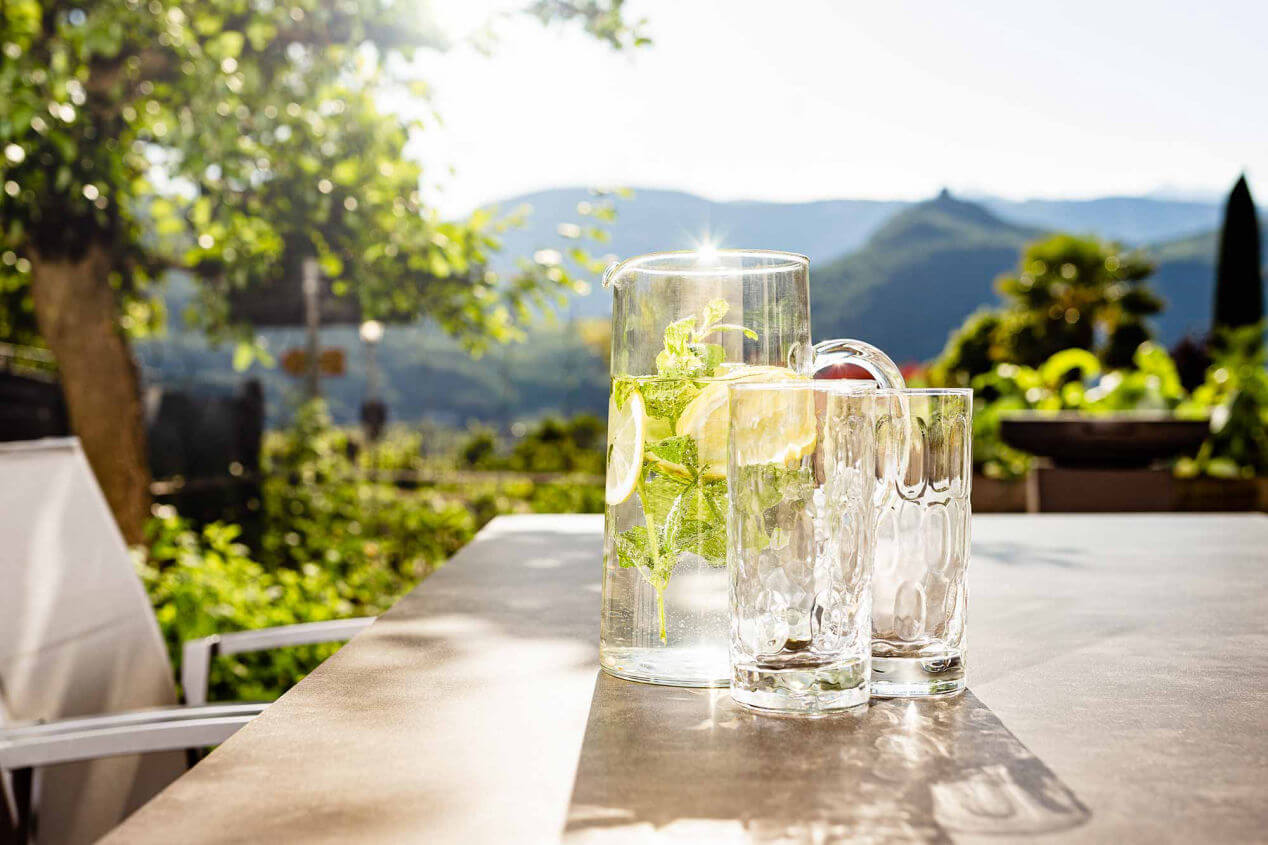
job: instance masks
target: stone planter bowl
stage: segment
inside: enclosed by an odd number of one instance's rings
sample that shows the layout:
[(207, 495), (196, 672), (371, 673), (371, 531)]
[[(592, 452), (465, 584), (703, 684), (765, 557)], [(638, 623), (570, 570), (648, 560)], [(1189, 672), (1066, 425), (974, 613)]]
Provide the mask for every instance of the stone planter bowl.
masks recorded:
[(1144, 467), (1168, 458), (1193, 455), (1210, 433), (1208, 419), (1182, 419), (1165, 412), (1117, 412), (1095, 415), (1079, 412), (1011, 412), (1001, 418), (1001, 437), (1009, 446), (1050, 460), (1059, 467), (1133, 468)]

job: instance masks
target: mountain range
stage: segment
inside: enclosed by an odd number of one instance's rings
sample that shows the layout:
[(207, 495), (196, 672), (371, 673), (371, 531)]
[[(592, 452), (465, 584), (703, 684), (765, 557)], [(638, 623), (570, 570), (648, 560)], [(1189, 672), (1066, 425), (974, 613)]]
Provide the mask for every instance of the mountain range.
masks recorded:
[[(810, 256), (814, 337), (853, 336), (875, 343), (903, 360), (926, 360), (941, 351), (949, 332), (978, 307), (995, 303), (994, 278), (1015, 266), (1024, 244), (1049, 232), (1062, 231), (1098, 235), (1145, 251), (1159, 263), (1154, 285), (1169, 306), (1154, 322), (1159, 340), (1171, 345), (1186, 333), (1203, 332), (1209, 323), (1215, 244), (1222, 206), (1218, 202), (1152, 197), (1113, 197), (1079, 200), (1011, 200), (995, 197), (958, 198), (945, 191), (924, 202), (841, 200), (802, 203), (718, 202), (675, 191), (635, 190), (631, 199), (616, 201), (617, 217), (601, 250), (622, 258), (659, 249), (690, 249), (706, 236), (723, 246), (785, 249)], [(578, 222), (577, 204), (595, 200), (586, 189), (562, 188), (514, 197), (497, 205), (505, 211), (524, 204), (534, 208), (526, 226), (507, 235), (505, 255), (523, 255), (560, 240), (554, 229), (559, 222)], [(610, 295), (599, 288), (572, 299), (568, 312), (574, 316), (603, 316), (610, 312)]]
[(958, 200), (945, 191), (935, 199), (904, 208), (874, 233), (860, 248), (812, 271), (812, 334), (816, 340), (839, 336), (868, 340), (900, 360), (924, 360), (937, 354), (945, 343), (948, 332), (979, 306), (994, 301), (993, 281), (1000, 272), (1014, 265), (1023, 246), (1043, 233), (1038, 228), (1006, 222), (980, 205)]
[[(1101, 230), (1070, 225), (1037, 227), (1005, 219), (982, 205), (959, 200), (944, 192), (935, 199), (906, 208), (894, 216), (860, 248), (818, 269), (813, 275), (812, 310), (815, 337), (856, 336), (881, 346), (903, 360), (926, 360), (940, 353), (949, 332), (978, 307), (995, 303), (994, 278), (1017, 265), (1019, 253), (1028, 242), (1050, 231), (1069, 230), (1101, 234)], [(1202, 334), (1210, 327), (1217, 232), (1209, 231), (1159, 242), (1134, 244), (1157, 263), (1151, 284), (1166, 304), (1164, 311), (1152, 320), (1156, 338), (1170, 347), (1186, 334)], [(1119, 226), (1143, 232), (1183, 224), (1177, 209), (1163, 209), (1154, 225), (1123, 218)], [(1127, 202), (1115, 201), (1121, 214)]]
[[(1152, 284), (1167, 302), (1167, 310), (1153, 321), (1158, 339), (1169, 345), (1187, 333), (1205, 331), (1210, 318), (1219, 203), (1149, 197), (1013, 201), (990, 197), (960, 198), (944, 192), (925, 202), (842, 200), (803, 203), (717, 202), (676, 191), (636, 190), (632, 198), (616, 200), (617, 217), (609, 227), (610, 239), (593, 250), (625, 257), (656, 250), (692, 248), (706, 236), (719, 245), (786, 249), (811, 258), (811, 306), (814, 338), (854, 337), (875, 343), (900, 361), (927, 360), (943, 349), (948, 333), (977, 308), (995, 303), (994, 279), (1014, 267), (1025, 244), (1049, 231), (1093, 233), (1144, 249), (1159, 265)], [(475, 419), (507, 421), (554, 411), (605, 410), (605, 366), (563, 325), (536, 331), (527, 343), (476, 363), (433, 327), (392, 326), (380, 352), (387, 394), (397, 420), (431, 416), (451, 423)], [(572, 243), (558, 235), (558, 224), (585, 223), (576, 206), (596, 199), (585, 189), (562, 188), (511, 198), (497, 205), (504, 211), (526, 204), (534, 207), (526, 225), (505, 234), (500, 266), (545, 247), (561, 248)], [(228, 356), (176, 330), (167, 340), (149, 342), (139, 349), (150, 376), (168, 383), (229, 383)], [(348, 376), (328, 384), (338, 418), (352, 419), (365, 387), (355, 360)], [(610, 293), (596, 287), (571, 299), (562, 319), (607, 316), (610, 312)], [(274, 370), (263, 374), (271, 410), (283, 408), (288, 379)], [(268, 334), (275, 350), (299, 342), (295, 333), (275, 329)], [(355, 335), (333, 329), (328, 340), (356, 349)]]

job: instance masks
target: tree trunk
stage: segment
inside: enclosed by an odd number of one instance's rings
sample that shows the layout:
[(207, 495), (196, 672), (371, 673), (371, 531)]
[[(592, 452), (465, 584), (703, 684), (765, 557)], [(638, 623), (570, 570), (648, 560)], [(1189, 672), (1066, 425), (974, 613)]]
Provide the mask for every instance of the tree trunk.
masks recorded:
[(105, 247), (94, 243), (79, 260), (67, 260), (31, 254), (32, 268), (31, 292), (40, 332), (57, 359), (72, 430), (76, 433), (127, 543), (142, 543), (144, 525), (150, 514), (150, 474), (138, 373), (127, 342), (118, 325), (118, 305), (109, 279), (110, 261)]

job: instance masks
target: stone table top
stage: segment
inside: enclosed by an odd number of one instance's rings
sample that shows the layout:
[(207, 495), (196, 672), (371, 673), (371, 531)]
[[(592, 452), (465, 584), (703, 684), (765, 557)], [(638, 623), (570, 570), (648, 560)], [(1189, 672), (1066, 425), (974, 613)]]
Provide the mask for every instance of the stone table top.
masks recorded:
[(113, 832), (117, 843), (331, 841), (505, 842), (744, 841), (998, 841), (1043, 833), (1043, 842), (1262, 841), (1268, 824), (1268, 518), (1264, 515), (976, 516), (970, 579), (968, 694), (951, 701), (875, 703), (863, 713), (810, 721), (757, 715), (736, 708), (724, 691), (653, 687), (612, 679), (596, 670), (602, 518), (595, 516), (518, 516), (497, 518), (451, 561), (245, 728)]

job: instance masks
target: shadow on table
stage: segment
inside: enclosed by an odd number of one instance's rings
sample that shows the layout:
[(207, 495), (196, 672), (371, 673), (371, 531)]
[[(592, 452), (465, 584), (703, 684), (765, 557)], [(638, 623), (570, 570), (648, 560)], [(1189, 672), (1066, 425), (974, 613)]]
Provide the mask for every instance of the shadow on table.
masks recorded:
[(682, 690), (635, 684), (599, 674), (565, 830), (570, 843), (596, 838), (634, 841), (654, 835), (670, 839), (746, 838), (755, 841), (951, 841), (952, 836), (984, 834), (1015, 837), (1070, 829), (1086, 822), (1091, 813), (1053, 773), (1022, 745), (971, 692), (950, 701), (891, 701), (874, 703), (865, 712), (812, 720), (755, 715), (736, 706), (724, 690)]

